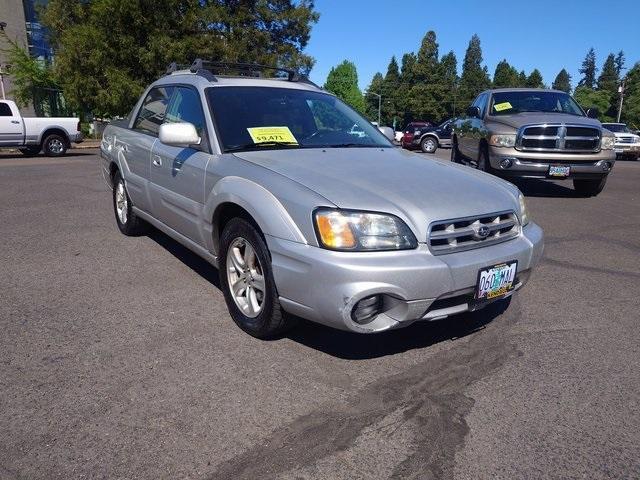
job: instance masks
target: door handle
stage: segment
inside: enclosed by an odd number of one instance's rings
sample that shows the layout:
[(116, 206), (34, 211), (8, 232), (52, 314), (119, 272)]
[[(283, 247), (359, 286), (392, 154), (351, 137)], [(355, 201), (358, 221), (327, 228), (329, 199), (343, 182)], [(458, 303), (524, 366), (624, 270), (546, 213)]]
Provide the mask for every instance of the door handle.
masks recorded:
[(154, 154), (152, 162), (154, 166), (159, 167), (163, 166), (162, 165), (162, 160), (160, 156)]
[(20, 124), (20, 121), (16, 120), (12, 120), (11, 123), (14, 124)]

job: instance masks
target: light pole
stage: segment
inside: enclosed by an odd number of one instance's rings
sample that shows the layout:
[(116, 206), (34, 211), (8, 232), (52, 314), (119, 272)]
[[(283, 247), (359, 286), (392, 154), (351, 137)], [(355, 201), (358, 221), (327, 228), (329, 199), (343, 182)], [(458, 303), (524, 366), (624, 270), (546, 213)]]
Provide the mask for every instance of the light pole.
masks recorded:
[(621, 84), (618, 89), (618, 91), (620, 94), (620, 99), (617, 116), (617, 122), (620, 123), (621, 115), (623, 104), (625, 87), (626, 81), (626, 77), (624, 77)]
[(374, 92), (368, 91), (366, 91), (366, 93), (378, 97), (378, 126), (381, 126), (381, 100), (382, 96), (379, 94)]

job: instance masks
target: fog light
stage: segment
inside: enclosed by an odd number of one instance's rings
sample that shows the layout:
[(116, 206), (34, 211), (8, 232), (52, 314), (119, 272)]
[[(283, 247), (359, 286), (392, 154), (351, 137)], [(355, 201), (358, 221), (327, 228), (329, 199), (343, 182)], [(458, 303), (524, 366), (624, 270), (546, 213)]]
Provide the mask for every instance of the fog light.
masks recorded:
[(357, 302), (352, 311), (351, 316), (353, 321), (359, 324), (367, 324), (374, 320), (379, 313), (382, 306), (382, 295), (374, 295), (372, 296), (368, 296)]
[(605, 171), (609, 171), (611, 168), (611, 163), (609, 162), (604, 162), (602, 165), (602, 170)]
[(513, 164), (513, 160), (510, 158), (503, 158), (500, 162), (499, 166), (503, 169), (507, 169), (511, 167)]

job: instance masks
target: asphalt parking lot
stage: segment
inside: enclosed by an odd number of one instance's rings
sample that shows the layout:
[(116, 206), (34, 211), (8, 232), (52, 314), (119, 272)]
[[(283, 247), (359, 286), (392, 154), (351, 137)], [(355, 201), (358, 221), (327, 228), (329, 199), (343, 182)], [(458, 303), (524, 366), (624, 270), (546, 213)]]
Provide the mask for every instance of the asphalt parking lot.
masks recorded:
[[(82, 150), (57, 160), (0, 153), (0, 276), (2, 283), (0, 314), (0, 479), (144, 478), (251, 479), (327, 479), (640, 478), (640, 162), (618, 162), (603, 193), (595, 198), (576, 198), (569, 183), (522, 183), (533, 219), (546, 230), (546, 256), (528, 286), (504, 306), (374, 336), (360, 336), (305, 323), (282, 339), (264, 342), (240, 332), (227, 313), (215, 269), (161, 233), (137, 238), (122, 237), (114, 223), (110, 194), (100, 176), (95, 151)], [(448, 158), (446, 149), (436, 156)]]

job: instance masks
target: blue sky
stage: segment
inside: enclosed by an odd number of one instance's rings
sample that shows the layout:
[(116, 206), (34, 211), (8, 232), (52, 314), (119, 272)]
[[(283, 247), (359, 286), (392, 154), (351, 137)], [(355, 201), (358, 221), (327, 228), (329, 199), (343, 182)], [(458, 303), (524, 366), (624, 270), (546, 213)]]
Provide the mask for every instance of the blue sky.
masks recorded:
[(311, 73), (311, 80), (323, 85), (330, 68), (345, 59), (354, 61), (358, 69), (360, 87), (364, 89), (378, 70), (385, 74), (390, 57), (395, 54), (399, 62), (404, 53), (418, 50), (423, 36), (429, 30), (436, 31), (440, 56), (452, 50), (456, 53), (460, 70), (468, 42), (473, 33), (477, 33), (481, 39), (484, 61), (492, 76), (497, 63), (505, 58), (519, 70), (523, 69), (528, 73), (534, 68), (539, 68), (547, 84), (551, 83), (561, 68), (566, 68), (571, 75), (574, 88), (579, 78), (578, 70), (589, 48), (595, 47), (599, 69), (608, 53), (624, 50), (629, 68), (640, 59), (640, 0), (619, 0), (613, 3), (591, 0), (568, 0), (560, 1), (538, 0), (521, 4), (519, 0), (504, 1), (440, 0), (406, 0), (402, 1), (384, 0), (315, 0), (316, 9), (321, 15), (318, 23), (314, 26), (306, 52), (316, 58), (316, 64)]

